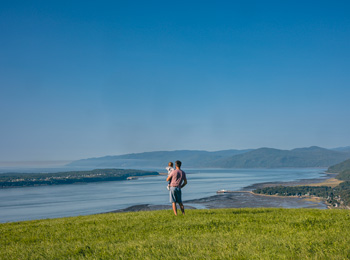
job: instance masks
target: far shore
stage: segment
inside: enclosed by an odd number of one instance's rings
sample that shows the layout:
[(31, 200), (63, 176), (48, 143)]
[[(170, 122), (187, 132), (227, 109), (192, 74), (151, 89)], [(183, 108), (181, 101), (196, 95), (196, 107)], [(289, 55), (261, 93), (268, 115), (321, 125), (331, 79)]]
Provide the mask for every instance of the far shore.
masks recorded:
[[(315, 182), (307, 182), (307, 181), (302, 184), (295, 185), (296, 183), (291, 181), (290, 185), (281, 184), (281, 185), (286, 186), (314, 186), (312, 187), (328, 186), (333, 188), (337, 186), (344, 181), (334, 178), (335, 173), (327, 173), (327, 179), (324, 179), (326, 180), (320, 182), (320, 179), (315, 179)], [(311, 196), (304, 195), (302, 196), (289, 196), (287, 197), (293, 198), (297, 198), (302, 199), (306, 201), (317, 202), (322, 202), (326, 204), (328, 209), (334, 208), (332, 206), (328, 204), (324, 198), (310, 195)], [(257, 196), (263, 196), (272, 198), (274, 197), (278, 197), (282, 198), (287, 196), (284, 196), (263, 194), (260, 194), (254, 193), (251, 191), (247, 191)], [(273, 186), (277, 186), (279, 185), (275, 185)], [(264, 186), (267, 187), (269, 186)]]
[(249, 191), (251, 191), (256, 189), (268, 187), (283, 186), (304, 186), (313, 185), (317, 186), (317, 185), (328, 181), (329, 179), (334, 178), (335, 173), (325, 173), (325, 177), (320, 178), (308, 179), (303, 179), (295, 181), (285, 182), (273, 182), (257, 183), (246, 187), (242, 190)]

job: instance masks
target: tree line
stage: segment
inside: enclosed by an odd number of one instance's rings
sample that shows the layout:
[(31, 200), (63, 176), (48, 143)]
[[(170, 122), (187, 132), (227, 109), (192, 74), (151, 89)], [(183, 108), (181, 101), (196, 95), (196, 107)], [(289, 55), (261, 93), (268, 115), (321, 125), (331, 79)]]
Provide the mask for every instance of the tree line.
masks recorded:
[(22, 187), (29, 186), (53, 185), (68, 184), (76, 183), (81, 182), (93, 182), (110, 181), (125, 180), (129, 177), (135, 177), (153, 175), (159, 175), (158, 172), (145, 171), (139, 170), (117, 169), (95, 169), (97, 170), (85, 171), (76, 171), (53, 173), (14, 173), (0, 174), (0, 188)]
[(343, 207), (350, 206), (350, 169), (347, 169), (340, 172), (336, 177), (337, 179), (345, 181), (333, 188), (328, 186), (285, 186), (267, 187), (254, 190), (253, 192), (259, 194), (273, 195), (284, 196), (314, 196), (324, 198), (328, 204), (334, 207)]

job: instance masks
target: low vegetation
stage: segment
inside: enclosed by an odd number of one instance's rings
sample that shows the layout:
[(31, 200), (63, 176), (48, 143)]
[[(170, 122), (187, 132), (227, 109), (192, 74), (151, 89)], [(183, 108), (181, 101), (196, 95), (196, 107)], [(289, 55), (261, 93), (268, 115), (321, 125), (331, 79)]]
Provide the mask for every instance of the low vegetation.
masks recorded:
[(219, 209), (217, 210), (188, 210), (185, 216), (175, 217), (171, 210), (147, 212), (123, 213), (116, 213), (46, 220), (41, 220), (0, 224), (0, 259), (350, 259), (350, 213), (346, 210), (284, 209)]

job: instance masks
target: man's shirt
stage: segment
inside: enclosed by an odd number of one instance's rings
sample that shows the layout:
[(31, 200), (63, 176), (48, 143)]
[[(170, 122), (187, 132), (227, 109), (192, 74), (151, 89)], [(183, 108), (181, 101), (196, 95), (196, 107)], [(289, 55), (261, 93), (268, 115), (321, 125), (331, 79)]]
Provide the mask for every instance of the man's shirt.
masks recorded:
[(176, 169), (170, 173), (168, 177), (172, 177), (171, 178), (170, 186), (173, 187), (181, 187), (182, 182), (186, 180), (186, 175), (184, 171), (177, 169)]

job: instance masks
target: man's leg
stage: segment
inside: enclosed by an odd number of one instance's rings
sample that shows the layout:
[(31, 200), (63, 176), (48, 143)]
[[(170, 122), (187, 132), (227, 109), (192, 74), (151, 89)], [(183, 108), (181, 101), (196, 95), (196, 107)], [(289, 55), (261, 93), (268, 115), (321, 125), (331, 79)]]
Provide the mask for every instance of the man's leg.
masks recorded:
[(180, 207), (181, 210), (183, 215), (185, 215), (185, 212), (184, 207), (182, 203), (179, 203)]
[(177, 210), (176, 203), (173, 202), (172, 205), (173, 210), (175, 215), (177, 216)]

